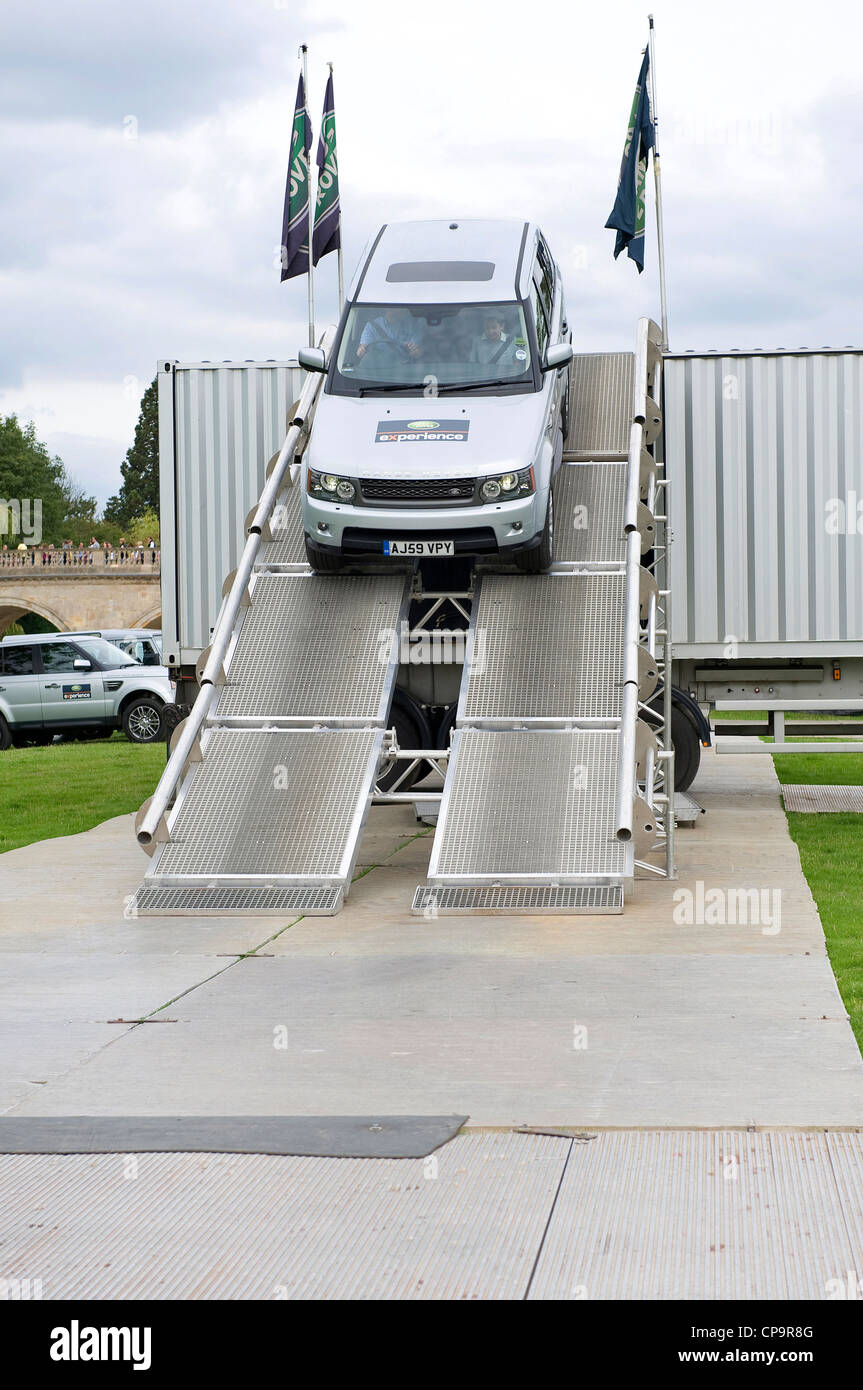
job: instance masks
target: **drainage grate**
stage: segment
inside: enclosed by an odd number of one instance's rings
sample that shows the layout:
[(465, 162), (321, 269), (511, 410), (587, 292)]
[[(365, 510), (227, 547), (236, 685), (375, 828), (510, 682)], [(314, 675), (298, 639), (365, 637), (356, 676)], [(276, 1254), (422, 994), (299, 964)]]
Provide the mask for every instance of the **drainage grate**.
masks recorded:
[(780, 788), (787, 811), (810, 813), (842, 812), (863, 813), (863, 786), (848, 785), (784, 784)]
[(416, 915), (435, 918), (439, 916), (468, 914), (593, 915), (619, 914), (623, 912), (623, 888), (618, 885), (579, 885), (524, 887), (508, 886), (460, 887), (417, 886), (412, 905), (412, 912)]
[(127, 910), (128, 917), (155, 916), (256, 916), (335, 915), (343, 904), (343, 888), (334, 886), (312, 887), (236, 887), (217, 885), (202, 887), (175, 887), (144, 884), (136, 893)]

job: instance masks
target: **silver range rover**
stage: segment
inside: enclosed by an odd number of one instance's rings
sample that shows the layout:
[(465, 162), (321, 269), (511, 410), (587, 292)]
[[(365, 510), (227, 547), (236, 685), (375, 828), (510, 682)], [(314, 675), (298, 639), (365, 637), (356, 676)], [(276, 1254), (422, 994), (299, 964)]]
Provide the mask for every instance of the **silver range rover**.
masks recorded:
[(546, 570), (551, 561), (555, 478), (561, 462), (568, 409), (568, 367), (572, 353), (560, 273), (539, 227), (522, 221), (457, 220), (386, 224), (363, 257), (350, 290), (329, 362), (321, 349), (300, 349), (299, 360), (306, 369), (326, 373), (304, 461), (303, 522), (308, 560), (317, 571), (333, 571), (359, 559), (497, 555), (532, 573)]
[(111, 643), (93, 635), (56, 633), (11, 636), (0, 641), (0, 752), (14, 745), (50, 743), (56, 735), (85, 738), (109, 737), (114, 729), (121, 728), (132, 743), (151, 743), (165, 737), (165, 706), (174, 702), (175, 693), (166, 668), (141, 665)]

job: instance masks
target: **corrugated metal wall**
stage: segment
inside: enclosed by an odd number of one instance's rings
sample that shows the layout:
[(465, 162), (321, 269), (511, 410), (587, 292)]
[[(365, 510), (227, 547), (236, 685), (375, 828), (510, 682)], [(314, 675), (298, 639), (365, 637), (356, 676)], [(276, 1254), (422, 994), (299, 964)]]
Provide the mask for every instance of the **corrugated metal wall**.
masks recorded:
[(248, 512), (257, 501), (264, 484), (267, 461), (283, 444), (288, 407), (299, 397), (303, 373), (294, 363), (251, 362), (214, 364), (174, 364), (174, 449), (176, 488), (176, 514), (177, 638), (184, 661), (208, 645), (210, 630), (218, 616), (223, 579), (237, 566), (244, 542), (243, 523)]
[(856, 534), (856, 500), (863, 502), (863, 352), (667, 356), (664, 366), (666, 471), (669, 479), (672, 533), (671, 578), (675, 655), (686, 655), (681, 646), (725, 643), (735, 637), (742, 657), (748, 644), (863, 642), (863, 534)]

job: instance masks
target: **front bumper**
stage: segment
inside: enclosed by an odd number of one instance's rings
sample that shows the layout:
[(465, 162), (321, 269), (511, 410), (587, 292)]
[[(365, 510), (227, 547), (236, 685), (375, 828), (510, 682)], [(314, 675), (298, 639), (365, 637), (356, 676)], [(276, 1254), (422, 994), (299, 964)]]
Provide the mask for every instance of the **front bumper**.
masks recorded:
[(320, 501), (305, 493), (303, 499), (303, 528), (311, 548), (331, 553), (382, 553), (383, 539), (452, 539), (457, 553), (484, 553), (525, 549), (536, 542), (545, 520), (543, 502), (536, 492), (525, 498), (476, 506), (444, 507), (432, 506), (391, 508), (369, 505), (356, 506)]

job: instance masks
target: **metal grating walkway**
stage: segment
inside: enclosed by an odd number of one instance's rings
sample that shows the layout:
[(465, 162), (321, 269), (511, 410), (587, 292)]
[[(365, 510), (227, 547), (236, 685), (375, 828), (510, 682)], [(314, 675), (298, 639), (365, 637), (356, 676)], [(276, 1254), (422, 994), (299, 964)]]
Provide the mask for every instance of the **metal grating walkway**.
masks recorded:
[(420, 886), (416, 889), (412, 907), (412, 913), (428, 918), (468, 913), (480, 915), (505, 915), (511, 913), (524, 913), (532, 915), (578, 914), (589, 915), (620, 914), (623, 910), (623, 891), (618, 885), (601, 885), (579, 884), (566, 886), (445, 888), (434, 886)]
[(532, 577), (485, 575), (480, 579), (472, 617), (473, 651), (465, 671), (458, 711), (458, 726), (488, 721), (582, 720), (618, 720), (620, 715), (623, 664), (624, 575), (616, 573), (561, 573)]
[(231, 881), (239, 887), (290, 880), (299, 883), (348, 883), (379, 757), (384, 730), (209, 730), (202, 745), (203, 761), (195, 766), (179, 797), (173, 819), (169, 824), (171, 840), (163, 846), (147, 878), (158, 882)]
[(299, 479), (282, 493), (274, 510), (271, 522), (272, 540), (260, 548), (256, 569), (271, 565), (307, 565), (300, 508), (302, 489), (302, 471)]
[(570, 376), (569, 432), (564, 445), (564, 459), (568, 461), (614, 459), (625, 459), (628, 452), (634, 382), (634, 354), (630, 352), (577, 355), (573, 358)]
[(383, 725), (390, 702), (399, 618), (406, 612), (409, 582), (403, 574), (353, 577), (286, 574), (258, 574), (251, 589), (251, 599), (212, 722), (233, 718), (275, 718), (321, 722), (345, 719)]
[(570, 883), (579, 880), (621, 882), (633, 875), (632, 846), (615, 838), (614, 806), (617, 772), (617, 733), (546, 731), (512, 733), (462, 729), (454, 734), (450, 767), (443, 795), (428, 874), (430, 883), (476, 885), (491, 884)]
[(625, 537), (623, 527), (626, 464), (622, 463), (591, 463), (563, 465), (558, 474), (555, 496), (554, 559), (556, 564), (567, 563), (586, 565), (623, 565), (625, 561)]

